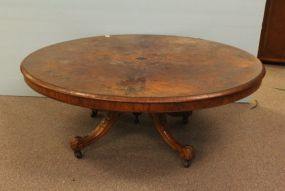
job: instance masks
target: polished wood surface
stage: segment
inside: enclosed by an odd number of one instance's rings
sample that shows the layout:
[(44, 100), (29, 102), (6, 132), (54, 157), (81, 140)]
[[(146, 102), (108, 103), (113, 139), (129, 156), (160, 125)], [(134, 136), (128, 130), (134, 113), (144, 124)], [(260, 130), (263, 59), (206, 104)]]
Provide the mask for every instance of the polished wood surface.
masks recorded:
[(258, 58), (267, 63), (272, 63), (281, 64), (285, 65), (285, 1), (283, 0), (267, 0), (265, 10), (263, 23), (259, 49)]
[(187, 37), (147, 35), (120, 35), (107, 37), (102, 36), (87, 38), (65, 42), (43, 48), (26, 57), (21, 65), (21, 70), (29, 86), (40, 93), (55, 99), (72, 104), (94, 109), (114, 111), (145, 112), (169, 112), (188, 111), (220, 105), (232, 102), (247, 96), (257, 90), (265, 73), (264, 68), (257, 58), (242, 50), (226, 45), (209, 41)]

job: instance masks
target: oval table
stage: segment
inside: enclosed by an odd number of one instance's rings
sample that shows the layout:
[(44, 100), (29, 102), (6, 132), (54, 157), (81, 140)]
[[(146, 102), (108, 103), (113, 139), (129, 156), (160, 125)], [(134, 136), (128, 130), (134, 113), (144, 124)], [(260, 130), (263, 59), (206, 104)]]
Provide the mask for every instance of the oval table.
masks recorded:
[(199, 39), (186, 37), (155, 35), (116, 35), (112, 36), (102, 36), (79, 39), (60, 43), (46, 47), (32, 53), (23, 60), (21, 68), (26, 83), (34, 90), (48, 97), (67, 103), (93, 109), (93, 115), (97, 110), (106, 111), (106, 115), (92, 132), (84, 137), (77, 136), (69, 143), (77, 158), (82, 158), (81, 150), (106, 134), (124, 112), (132, 112), (137, 116), (143, 112), (148, 113), (154, 121), (154, 125), (165, 142), (180, 155), (184, 162), (184, 166), (188, 167), (194, 155), (193, 147), (189, 145), (183, 145), (177, 142), (166, 129), (167, 124), (166, 118), (167, 114), (186, 117), (194, 110), (227, 104), (248, 96), (258, 89), (265, 74), (265, 69), (259, 60), (245, 51), (220, 43)]

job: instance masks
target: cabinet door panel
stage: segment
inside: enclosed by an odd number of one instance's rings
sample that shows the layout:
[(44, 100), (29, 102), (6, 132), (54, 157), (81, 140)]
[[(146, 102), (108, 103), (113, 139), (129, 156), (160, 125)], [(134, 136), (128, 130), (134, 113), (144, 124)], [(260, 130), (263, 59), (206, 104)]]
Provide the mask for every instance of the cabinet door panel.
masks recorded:
[(266, 6), (264, 17), (262, 32), (260, 41), (259, 52), (258, 57), (263, 61), (278, 62), (285, 63), (285, 1), (283, 0), (268, 0)]

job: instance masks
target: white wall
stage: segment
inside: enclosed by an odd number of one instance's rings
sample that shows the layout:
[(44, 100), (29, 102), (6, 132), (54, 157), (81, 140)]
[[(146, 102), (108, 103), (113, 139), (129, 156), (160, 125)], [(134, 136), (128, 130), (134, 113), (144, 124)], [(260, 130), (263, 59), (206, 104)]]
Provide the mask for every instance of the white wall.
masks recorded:
[(222, 42), (230, 44), (246, 50), (256, 55), (257, 51), (264, 9), (265, 0), (0, 0), (0, 95), (36, 95), (33, 91), (28, 88), (23, 81), (22, 76), (19, 70), (19, 64), (24, 57), (31, 52), (37, 49), (50, 44), (66, 40), (89, 36), (108, 34), (138, 33), (159, 34), (171, 34), (198, 37)]

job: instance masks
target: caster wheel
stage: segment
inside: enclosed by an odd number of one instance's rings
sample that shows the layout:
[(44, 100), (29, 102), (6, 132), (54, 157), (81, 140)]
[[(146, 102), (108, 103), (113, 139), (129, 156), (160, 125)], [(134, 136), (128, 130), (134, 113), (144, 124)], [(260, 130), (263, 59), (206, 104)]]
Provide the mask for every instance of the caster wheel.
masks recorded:
[(82, 159), (83, 156), (81, 150), (77, 150), (79, 151), (74, 151), (74, 154), (77, 159)]
[(191, 165), (191, 160), (184, 160), (183, 165), (185, 168), (189, 168)]
[(98, 110), (92, 110), (91, 117), (94, 118), (97, 116), (98, 112)]

